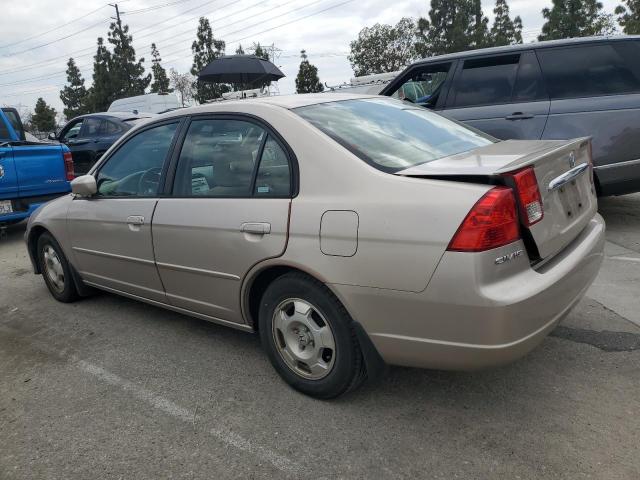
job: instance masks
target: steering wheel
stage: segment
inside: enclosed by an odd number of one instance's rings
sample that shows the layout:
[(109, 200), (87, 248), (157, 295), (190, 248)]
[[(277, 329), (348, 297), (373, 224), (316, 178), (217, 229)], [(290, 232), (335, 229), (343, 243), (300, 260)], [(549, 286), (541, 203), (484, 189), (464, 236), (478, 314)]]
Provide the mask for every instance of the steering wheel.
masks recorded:
[(140, 195), (145, 196), (151, 196), (157, 193), (161, 175), (161, 168), (154, 167), (145, 171), (141, 176), (138, 182), (138, 191)]

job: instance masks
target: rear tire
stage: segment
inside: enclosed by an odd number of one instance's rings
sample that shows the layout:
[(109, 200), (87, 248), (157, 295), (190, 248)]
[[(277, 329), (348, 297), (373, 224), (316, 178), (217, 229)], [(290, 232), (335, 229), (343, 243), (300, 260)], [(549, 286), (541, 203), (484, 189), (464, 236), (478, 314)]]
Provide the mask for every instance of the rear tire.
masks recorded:
[(364, 360), (349, 314), (341, 303), (324, 284), (302, 273), (289, 273), (278, 278), (268, 287), (263, 295), (259, 311), (259, 328), (262, 344), (272, 364), (281, 377), (295, 389), (310, 396), (322, 399), (334, 398), (360, 386), (366, 376)]
[(73, 278), (70, 264), (56, 240), (48, 233), (44, 233), (38, 238), (37, 245), (37, 254), (40, 270), (46, 285), (53, 297), (57, 300), (64, 303), (70, 303), (76, 301), (79, 297)]

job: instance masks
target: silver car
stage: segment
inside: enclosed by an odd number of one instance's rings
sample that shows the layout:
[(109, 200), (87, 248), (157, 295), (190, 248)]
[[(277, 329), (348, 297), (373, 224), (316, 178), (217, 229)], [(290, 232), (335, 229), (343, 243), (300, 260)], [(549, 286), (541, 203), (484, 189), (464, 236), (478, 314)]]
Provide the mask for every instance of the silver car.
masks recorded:
[(133, 129), (111, 147), (89, 174), (72, 181), (73, 194), (49, 203), (32, 215), (25, 235), (32, 263), (57, 301), (69, 302), (89, 294), (93, 287), (259, 335), (272, 364), (285, 381), (302, 392), (321, 398), (337, 397), (379, 373), (385, 364), (442, 369), (473, 369), (511, 362), (533, 349), (575, 305), (596, 276), (603, 257), (604, 223), (597, 210), (589, 139), (501, 142), (417, 106), (390, 98), (342, 94), (284, 96), (213, 104), (168, 113)]

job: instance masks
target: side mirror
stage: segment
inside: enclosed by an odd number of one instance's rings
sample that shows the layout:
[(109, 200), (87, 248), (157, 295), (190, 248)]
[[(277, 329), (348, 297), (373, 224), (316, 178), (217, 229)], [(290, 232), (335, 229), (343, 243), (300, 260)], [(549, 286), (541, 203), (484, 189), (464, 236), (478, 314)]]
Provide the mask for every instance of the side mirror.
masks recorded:
[(51, 132), (52, 133), (49, 133), (47, 137), (48, 139), (53, 141), (57, 141), (57, 137), (56, 137), (55, 133)]
[(79, 177), (78, 177), (71, 181), (71, 189), (73, 194), (83, 197), (89, 197), (97, 193), (97, 186), (95, 178), (91, 175), (84, 175)]

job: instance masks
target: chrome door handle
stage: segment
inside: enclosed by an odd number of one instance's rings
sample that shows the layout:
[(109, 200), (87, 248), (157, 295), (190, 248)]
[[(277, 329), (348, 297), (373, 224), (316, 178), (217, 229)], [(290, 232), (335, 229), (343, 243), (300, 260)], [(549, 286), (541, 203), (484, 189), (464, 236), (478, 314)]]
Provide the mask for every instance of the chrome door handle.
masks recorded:
[(241, 227), (241, 231), (245, 233), (259, 234), (260, 235), (269, 234), (271, 231), (271, 227), (270, 223), (260, 222), (254, 223), (243, 223)]
[(554, 179), (549, 183), (548, 190), (550, 192), (558, 189), (574, 180), (586, 171), (589, 167), (589, 163), (584, 163), (575, 167)]
[(144, 217), (139, 215), (134, 215), (127, 217), (127, 224), (135, 226), (140, 226), (144, 224)]

